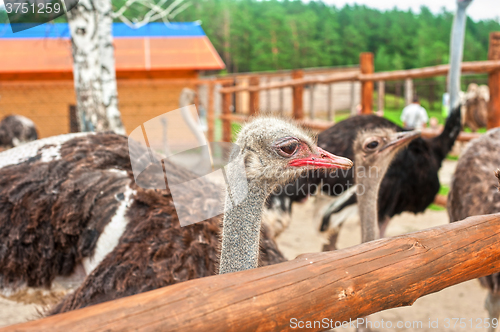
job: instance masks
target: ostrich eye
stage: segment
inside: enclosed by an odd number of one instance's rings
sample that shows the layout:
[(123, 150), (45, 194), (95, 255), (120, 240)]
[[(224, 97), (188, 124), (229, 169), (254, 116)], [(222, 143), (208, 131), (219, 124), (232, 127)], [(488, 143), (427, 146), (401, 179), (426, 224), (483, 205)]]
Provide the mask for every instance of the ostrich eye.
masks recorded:
[(379, 142), (377, 141), (373, 141), (369, 143), (366, 146), (366, 148), (371, 150), (377, 148), (379, 144)]
[(298, 147), (298, 143), (296, 142), (292, 142), (279, 146), (278, 149), (278, 154), (279, 154), (284, 157), (289, 157), (291, 156), (297, 151)]

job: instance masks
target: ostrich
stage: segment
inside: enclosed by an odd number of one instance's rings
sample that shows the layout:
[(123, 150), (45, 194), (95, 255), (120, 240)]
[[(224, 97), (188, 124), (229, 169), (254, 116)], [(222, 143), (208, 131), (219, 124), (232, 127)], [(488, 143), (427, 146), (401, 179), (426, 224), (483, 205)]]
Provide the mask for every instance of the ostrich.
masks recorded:
[[(135, 151), (132, 155), (143, 155), (139, 159), (149, 163), (149, 152), (137, 143), (129, 145), (126, 137), (111, 133), (82, 133), (58, 136), (40, 140), (3, 152), (0, 156), (0, 289), (14, 291), (25, 286), (49, 288), (56, 276), (69, 276), (82, 264), (88, 277), (81, 286), (55, 308), (53, 312), (62, 312), (142, 292), (186, 280), (215, 274), (217, 270), (220, 241), (220, 218), (215, 217), (187, 227), (181, 228), (169, 189), (142, 189), (134, 180), (129, 154), (129, 148)], [(352, 163), (346, 159), (336, 157), (317, 148), (309, 137), (291, 124), (276, 119), (257, 119), (246, 126), (242, 133), (249, 135), (246, 139), (240, 135), (238, 142), (243, 143), (242, 155), (252, 184), (260, 177), (271, 188), (282, 180), (269, 178), (269, 173), (280, 167), (285, 179), (315, 167), (330, 168), (349, 167)], [(260, 264), (265, 265), (285, 261), (266, 228), (262, 226), (261, 239), (253, 237), (255, 249), (261, 247)], [(217, 186), (200, 182), (200, 186), (195, 187), (201, 197), (217, 197), (221, 193)], [(193, 206), (193, 197), (179, 197), (181, 203), (197, 218), (202, 215), (203, 206)], [(165, 166), (185, 180), (193, 177), (188, 172), (165, 160)], [(237, 262), (244, 268), (255, 267), (258, 262), (255, 253), (244, 262), (240, 256)], [(146, 180), (151, 183), (164, 181), (163, 173), (145, 172)], [(230, 256), (225, 260), (226, 272), (241, 269)], [(240, 230), (225, 229), (223, 233), (233, 236)], [(225, 252), (239, 250), (226, 246)], [(232, 212), (226, 212), (230, 224)], [(258, 216), (252, 211), (256, 218), (253, 222), (259, 224)], [(255, 211), (259, 210), (258, 206), (251, 206)], [(233, 214), (242, 212), (235, 208)], [(252, 223), (247, 214), (247, 224)]]
[(478, 130), (479, 128), (486, 127), (487, 121), (487, 105), (489, 101), (489, 90), (488, 86), (484, 85), (479, 86), (475, 83), (471, 83), (468, 87), (468, 90), (465, 96), (465, 104), (464, 121), (464, 125), (470, 128), (474, 132)]
[[(378, 223), (378, 212), (377, 205), (380, 185), (396, 153), (420, 135), (420, 131), (399, 132), (395, 129), (383, 128), (376, 128), (369, 131), (361, 132), (353, 144), (353, 149), (355, 157), (356, 172), (355, 179), (358, 193), (357, 197), (361, 222), (362, 238), (362, 242), (367, 242), (380, 238)], [(371, 174), (373, 169), (376, 174)]]
[[(357, 193), (360, 218), (361, 224), (362, 242), (368, 242), (380, 238), (378, 223), (377, 219), (378, 215), (377, 204), (380, 184), (392, 161), (397, 152), (406, 146), (421, 133), (419, 131), (399, 132), (395, 129), (383, 128), (376, 128), (371, 130), (360, 132), (353, 144), (353, 148), (355, 156), (356, 173), (355, 178)], [(362, 327), (356, 331), (371, 331), (369, 329)], [(374, 169), (375, 174), (371, 174)]]
[(15, 147), (21, 144), (29, 142), (37, 139), (38, 137), (36, 127), (34, 123), (29, 119), (23, 116), (19, 115), (9, 115), (4, 118), (0, 123), (0, 150)]
[[(461, 128), (460, 107), (456, 107), (450, 114), (441, 135), (430, 139), (417, 138), (412, 141), (407, 148), (397, 153), (387, 171), (381, 183), (378, 198), (378, 220), (382, 235), (392, 217), (405, 211), (416, 213), (423, 212), (433, 201), (440, 188), (438, 173), (442, 162), (453, 146)], [(348, 191), (350, 184), (354, 183), (354, 173), (355, 167), (347, 171), (339, 171), (332, 176), (317, 171), (313, 171), (286, 186), (280, 191), (270, 197), (267, 207), (272, 210), (281, 210), (283, 215), (289, 215), (291, 211), (291, 204), (282, 204), (288, 201), (297, 202), (305, 199), (319, 188), (323, 192), (332, 196), (338, 196), (343, 193), (353, 194), (352, 186)], [(402, 132), (403, 129), (390, 121), (375, 115), (362, 115), (349, 118), (336, 124), (318, 135), (318, 146), (331, 153), (344, 156), (352, 160), (355, 156), (353, 143), (360, 132), (369, 131), (379, 127)], [(329, 230), (330, 215), (356, 203), (356, 194), (343, 198), (342, 204), (337, 204), (335, 208), (327, 209), (323, 216), (320, 230), (325, 231)], [(325, 247), (326, 251), (335, 249), (336, 233), (330, 234), (331, 243)], [(288, 209), (283, 211), (283, 206)]]
[[(500, 212), (500, 194), (497, 179), (493, 175), (500, 176), (497, 170), (500, 164), (500, 157), (498, 153), (500, 149), (500, 128), (495, 128), (478, 138), (470, 142), (459, 159), (452, 181), (448, 198), (447, 210), (451, 222), (462, 220), (470, 216), (496, 213)], [(491, 319), (498, 319), (500, 315), (500, 276), (498, 273), (479, 279), (481, 285), (487, 288), (489, 292), (485, 303), (485, 307), (488, 311)], [(496, 329), (490, 328), (490, 332)]]

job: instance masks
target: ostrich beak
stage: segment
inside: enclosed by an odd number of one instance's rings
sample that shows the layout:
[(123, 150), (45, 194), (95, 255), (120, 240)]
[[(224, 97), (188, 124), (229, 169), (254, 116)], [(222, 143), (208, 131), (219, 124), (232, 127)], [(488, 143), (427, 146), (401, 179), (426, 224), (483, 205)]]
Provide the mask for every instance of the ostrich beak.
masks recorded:
[(398, 147), (404, 146), (408, 144), (413, 140), (416, 138), (421, 136), (421, 132), (418, 130), (412, 130), (414, 131), (400, 132), (395, 134), (391, 137), (391, 141), (384, 146), (379, 152), (383, 151), (389, 148), (390, 150), (394, 149)]
[(315, 168), (332, 168), (349, 169), (353, 166), (353, 162), (346, 158), (337, 156), (317, 147), (318, 154), (311, 153), (308, 157), (296, 159), (290, 161), (289, 166), (294, 167), (311, 166)]

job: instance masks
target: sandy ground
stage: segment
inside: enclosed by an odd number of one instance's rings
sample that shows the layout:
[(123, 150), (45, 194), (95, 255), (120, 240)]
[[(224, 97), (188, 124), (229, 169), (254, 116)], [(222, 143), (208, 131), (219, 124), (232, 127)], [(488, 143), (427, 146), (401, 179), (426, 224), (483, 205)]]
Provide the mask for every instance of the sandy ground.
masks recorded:
[(41, 316), (39, 316), (38, 310), (43, 310), (43, 306), (39, 305), (27, 305), (8, 300), (4, 298), (0, 297), (0, 327), (14, 324), (24, 322), (30, 320), (36, 319)]
[[(478, 281), (473, 280), (418, 299), (411, 307), (398, 308), (380, 312), (369, 317), (375, 327), (383, 321), (384, 327), (373, 328), (377, 331), (486, 331), (486, 328), (476, 328), (476, 324), (487, 318), (487, 312), (482, 308), (487, 292), (479, 286)], [(313, 198), (302, 204), (294, 204), (293, 209), (293, 219), (290, 227), (279, 236), (278, 241), (279, 247), (290, 260), (298, 255), (304, 253), (321, 251), (322, 246), (326, 241), (325, 237), (318, 232), (319, 226), (318, 207)], [(427, 210), (424, 214), (416, 215), (406, 213), (393, 218), (387, 230), (387, 236), (393, 236), (449, 223), (446, 211), (437, 211)], [(25, 305), (10, 301), (0, 297), (0, 327), (29, 320), (38, 317), (37, 310), (44, 310), (42, 305)], [(339, 248), (349, 247), (360, 243), (360, 232), (359, 219), (355, 216), (348, 219), (340, 232), (338, 244)], [(440, 173), (440, 177), (443, 184), (449, 185), (456, 162), (446, 160)], [(446, 328), (447, 319), (462, 318), (467, 328), (453, 327), (454, 320), (447, 321), (451, 326)], [(336, 331), (356, 331), (353, 327), (347, 328), (337, 328)], [(406, 328), (396, 328), (397, 323), (414, 327)], [(327, 200), (321, 198), (316, 201), (326, 203)], [(388, 329), (389, 322), (394, 326)], [(433, 322), (432, 328), (428, 325)]]

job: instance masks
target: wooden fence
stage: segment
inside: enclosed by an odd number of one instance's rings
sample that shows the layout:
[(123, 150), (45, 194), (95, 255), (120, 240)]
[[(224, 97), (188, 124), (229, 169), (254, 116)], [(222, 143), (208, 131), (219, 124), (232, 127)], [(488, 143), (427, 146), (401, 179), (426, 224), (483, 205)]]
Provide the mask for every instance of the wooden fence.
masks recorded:
[(456, 284), (500, 271), (500, 214), (472, 217), (459, 222), (391, 238), (385, 238), (342, 250), (302, 255), (291, 261), (271, 266), (234, 273), (203, 278), (180, 283), (175, 285), (26, 323), (0, 328), (0, 332), (43, 331), (59, 332), (86, 331), (288, 331), (294, 330), (294, 322), (304, 321), (331, 322), (328, 328), (317, 323), (307, 331), (318, 331), (336, 327), (335, 322), (343, 322), (391, 308), (412, 305), (418, 298)]
[[(322, 78), (318, 77), (304, 78), (303, 70), (297, 70), (292, 74), (293, 79), (283, 82), (259, 85), (257, 76), (249, 79), (251, 83), (247, 86), (234, 87), (231, 82), (225, 82), (220, 92), (222, 96), (222, 112), (221, 116), (223, 132), (222, 141), (231, 141), (231, 121), (244, 121), (247, 117), (240, 115), (232, 114), (231, 107), (232, 94), (244, 92), (250, 93), (249, 104), (249, 116), (256, 115), (259, 111), (259, 92), (273, 89), (292, 88), (293, 104), (292, 117), (307, 127), (316, 130), (324, 130), (331, 126), (332, 122), (315, 120), (313, 109), (310, 113), (309, 119), (306, 119), (304, 114), (303, 95), (304, 87), (320, 84), (328, 84), (343, 82), (361, 82), (361, 105), (363, 114), (372, 114), (373, 107), (374, 82), (379, 82), (379, 92), (383, 92), (385, 81), (404, 80), (409, 88), (405, 89), (411, 93), (412, 79), (425, 78), (447, 75), (450, 65), (443, 65), (414, 69), (374, 73), (373, 53), (361, 53), (360, 58), (360, 72), (351, 72), (334, 74)], [(489, 109), (488, 128), (500, 126), (500, 32), (493, 32), (490, 36), (489, 61), (466, 62), (462, 63), (462, 73), (485, 73), (489, 75), (490, 98)], [(459, 136), (458, 141), (466, 141), (478, 136), (474, 134), (467, 134), (463, 133)], [(424, 136), (436, 135), (437, 131), (425, 130)], [(406, 99), (412, 99), (410, 94)], [(384, 108), (379, 105), (379, 109)]]

